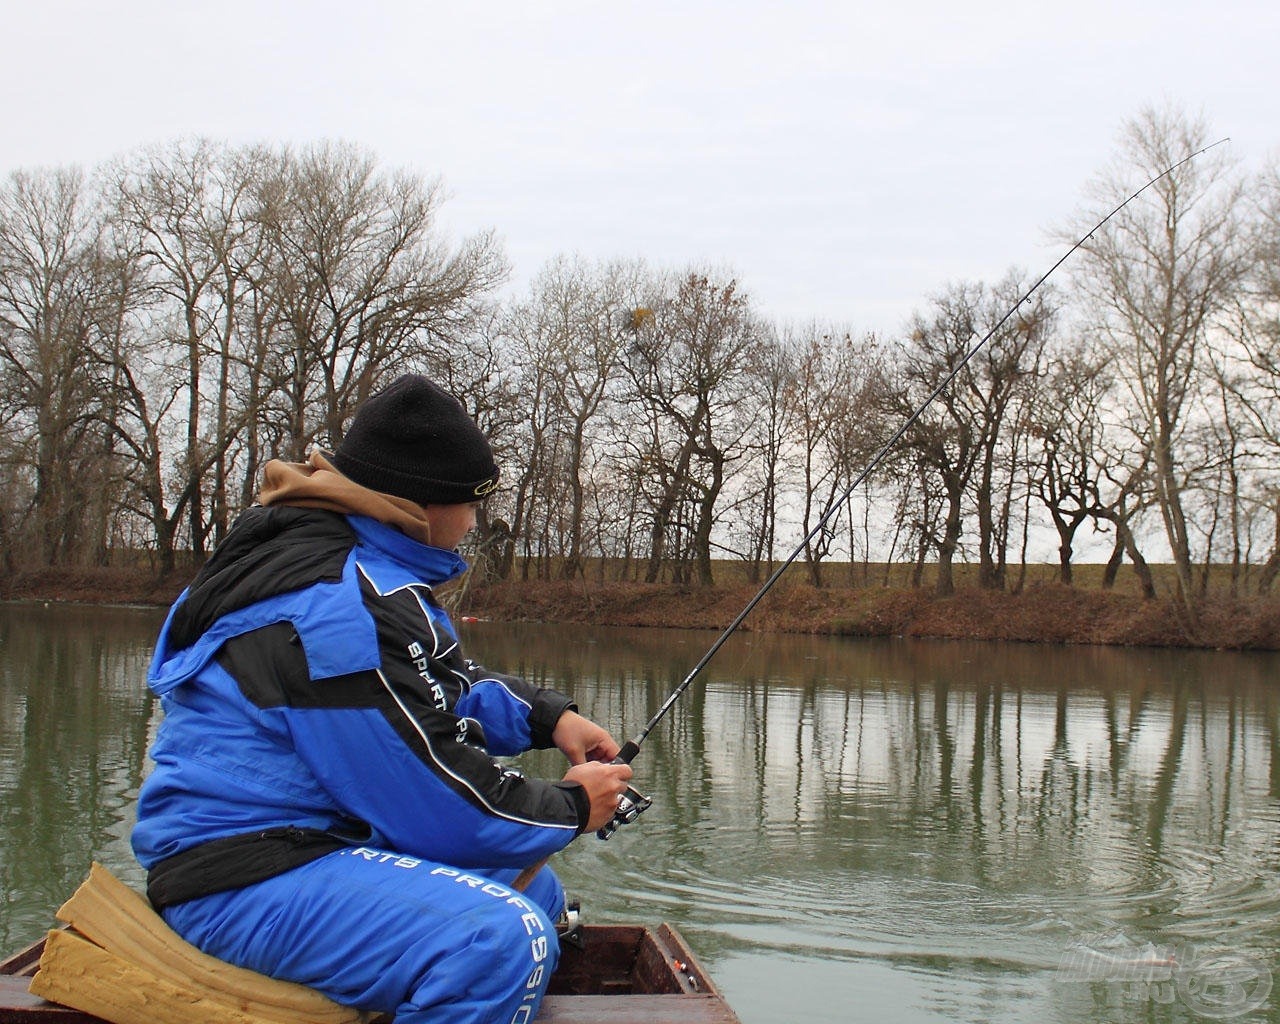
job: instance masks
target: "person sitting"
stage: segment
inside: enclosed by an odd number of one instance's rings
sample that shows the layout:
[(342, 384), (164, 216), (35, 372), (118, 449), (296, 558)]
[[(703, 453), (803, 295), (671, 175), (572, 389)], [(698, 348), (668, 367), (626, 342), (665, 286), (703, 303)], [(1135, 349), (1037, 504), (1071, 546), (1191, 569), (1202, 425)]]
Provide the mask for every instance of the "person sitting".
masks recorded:
[[(457, 399), (423, 376), (405, 374), (364, 402), (332, 455), (314, 451), (305, 463), (268, 462), (258, 504), (245, 511), (167, 615), (147, 677), (165, 713), (150, 753), (155, 766), (141, 788), (132, 848), (148, 874), (148, 897), (173, 929), (193, 945), (227, 962), (315, 988), (343, 1005), (393, 1014), (401, 1023), (523, 1022), (535, 1015), (559, 955), (553, 922), (564, 905), (564, 890), (552, 870), (543, 866), (521, 892), (512, 885), (521, 872), (610, 821), (631, 774), (608, 731), (580, 714), (570, 697), (482, 667), (464, 656), (455, 630), (432, 590), (466, 570), (455, 549), (475, 525), (478, 506), (497, 484), (498, 468), (487, 440)], [(561, 780), (532, 779), (494, 759), (554, 745), (571, 763)]]

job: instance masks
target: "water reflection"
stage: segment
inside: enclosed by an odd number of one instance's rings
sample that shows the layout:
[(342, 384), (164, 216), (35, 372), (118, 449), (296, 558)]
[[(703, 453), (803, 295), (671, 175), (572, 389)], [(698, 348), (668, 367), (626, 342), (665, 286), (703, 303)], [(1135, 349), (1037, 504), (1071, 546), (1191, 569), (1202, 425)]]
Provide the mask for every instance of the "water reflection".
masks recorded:
[[(1008, 996), (995, 999), (1010, 1019), (1025, 1019), (1027, 999), (1055, 1019), (1077, 1019), (1070, 987), (1054, 986), (1052, 977), (1065, 949), (1092, 936), (1199, 945), (1264, 955), (1274, 965), (1280, 941), (1275, 656), (1021, 646), (746, 638), (731, 644), (670, 720), (650, 738), (636, 768), (658, 803), (638, 828), (605, 851), (587, 844), (565, 858), (572, 883), (598, 890), (601, 875), (615, 875), (624, 883), (596, 894), (603, 915), (671, 916), (698, 937), (699, 946), (733, 962), (736, 956), (786, 949), (805, 960), (839, 957), (864, 966), (868, 960), (914, 973), (910, 988), (926, 1018), (992, 1019), (991, 992), (985, 1009), (955, 1009), (956, 974), (981, 979)], [(519, 659), (530, 673), (567, 688), (614, 729), (635, 731), (704, 648), (689, 634), (593, 635), (577, 647), (542, 649), (538, 634), (479, 629), (472, 640), (495, 662)], [(1130, 1004), (1115, 1019), (1176, 1019), (1186, 1008)], [(603, 671), (601, 646), (623, 662)], [(535, 760), (534, 770), (553, 770), (554, 758)]]
[(92, 857), (123, 866), (125, 878), (141, 880), (127, 844), (147, 744), (151, 705), (142, 682), (158, 617), (155, 612), (11, 605), (0, 610), (0, 840), (0, 880), (6, 899), (0, 910), (0, 953), (28, 944), (50, 924), (51, 914), (83, 876)]
[[(1280, 727), (1274, 681), (1280, 656), (829, 639), (735, 636), (648, 742), (636, 764), (638, 785), (656, 799), (651, 811), (608, 842), (582, 841), (555, 859), (591, 920), (673, 920), (689, 935), (747, 1024), (798, 1020), (835, 1022), (875, 1013), (894, 1021), (1196, 1020), (1187, 1003), (1119, 994), (1109, 985), (1063, 981), (1058, 967), (1069, 948), (1096, 939), (1217, 949), (1258, 956), (1274, 971), (1280, 946)], [(9, 950), (36, 934), (94, 856), (139, 882), (126, 837), (155, 712), (140, 683), (158, 615), (3, 608), (0, 612), (1, 873), (9, 903), (0, 910), (0, 942)], [(478, 660), (567, 691), (619, 736), (636, 732), (707, 647), (711, 634), (479, 624), (466, 627), (466, 642)], [(560, 774), (559, 755), (545, 751), (520, 759), (530, 773)], [(1280, 1020), (1272, 1001), (1238, 1020)]]

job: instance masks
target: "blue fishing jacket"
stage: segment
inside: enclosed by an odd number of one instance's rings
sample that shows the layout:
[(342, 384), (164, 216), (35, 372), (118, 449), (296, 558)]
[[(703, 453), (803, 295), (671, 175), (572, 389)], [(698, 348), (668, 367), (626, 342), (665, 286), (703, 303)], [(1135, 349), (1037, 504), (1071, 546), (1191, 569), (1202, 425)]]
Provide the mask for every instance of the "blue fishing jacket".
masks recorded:
[[(420, 543), (396, 529), (365, 517), (283, 505), (248, 509), (168, 615), (147, 677), (161, 699), (165, 716), (151, 752), (156, 765), (142, 787), (132, 842), (141, 864), (153, 871), (203, 850), (237, 851), (265, 836), (328, 836), (467, 868), (524, 867), (564, 847), (585, 828), (590, 808), (581, 785), (529, 779), (493, 759), (551, 745), (556, 721), (573, 704), (567, 696), (486, 670), (463, 657), (451, 623), (430, 589), (465, 570), (461, 557)], [(267, 877), (309, 859), (305, 855), (282, 858), (253, 877)], [(195, 894), (219, 889), (204, 883)]]

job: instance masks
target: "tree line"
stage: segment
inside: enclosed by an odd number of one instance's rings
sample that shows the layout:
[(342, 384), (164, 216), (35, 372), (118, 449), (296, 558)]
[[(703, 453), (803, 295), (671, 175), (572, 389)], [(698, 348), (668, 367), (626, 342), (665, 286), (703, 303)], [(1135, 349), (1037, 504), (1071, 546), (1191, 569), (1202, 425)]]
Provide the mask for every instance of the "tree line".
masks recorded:
[[(802, 553), (808, 579), (821, 586), (837, 571), (864, 583), (898, 563), (945, 594), (954, 590), (956, 563), (974, 563), (982, 587), (1019, 588), (1031, 551), (1056, 548), (1060, 580), (1071, 584), (1077, 546), (1100, 537), (1108, 553), (1104, 586), (1127, 560), (1148, 594), (1156, 593), (1149, 561), (1169, 562), (1187, 607), (1206, 594), (1212, 569), (1237, 593), (1270, 591), (1280, 567), (1280, 169), (1246, 175), (1221, 146), (1179, 166), (1088, 238), (1063, 276), (1019, 303), (1031, 280), (1018, 269), (995, 281), (957, 281), (930, 298), (891, 336), (820, 322), (771, 324), (732, 274), (707, 267), (655, 268), (640, 261), (551, 260), (522, 295), (501, 295), (508, 264), (492, 232), (451, 241), (439, 225), (440, 181), (386, 168), (355, 146), (269, 147), (195, 141), (144, 151), (100, 167), (13, 172), (0, 190), (0, 559), (6, 569), (115, 564), (142, 556), (161, 573), (203, 559), (254, 497), (264, 461), (335, 446), (358, 403), (396, 373), (423, 371), (459, 395), (492, 439), (505, 476), (483, 511), (473, 554), (491, 577), (604, 577), (710, 585), (722, 560), (740, 561), (757, 581), (838, 503)], [(1209, 141), (1204, 122), (1170, 108), (1145, 110), (1125, 124), (1114, 161), (1092, 182), (1091, 209), (1103, 209)], [(956, 376), (851, 495), (846, 488), (949, 373)], [(1091, 211), (1059, 232), (1070, 245), (1098, 220)], [(1013, 306), (1017, 308), (975, 355), (973, 345)]]

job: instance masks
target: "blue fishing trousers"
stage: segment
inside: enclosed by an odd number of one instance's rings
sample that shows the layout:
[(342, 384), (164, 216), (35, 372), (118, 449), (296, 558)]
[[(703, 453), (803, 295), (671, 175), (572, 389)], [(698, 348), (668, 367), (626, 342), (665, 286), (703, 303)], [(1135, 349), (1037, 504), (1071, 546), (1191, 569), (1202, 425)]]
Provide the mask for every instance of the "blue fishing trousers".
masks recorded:
[(480, 874), (372, 848), (351, 848), (338, 851), (278, 876), (243, 888), (196, 899), (165, 908), (164, 918), (184, 939), (222, 960), (280, 979), (303, 983), (346, 1005), (396, 1014), (398, 1024), (523, 1024), (534, 1018), (560, 954), (553, 924), (564, 904), (563, 888), (551, 870), (543, 868), (523, 893), (510, 889), (516, 870), (497, 870)]

